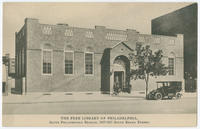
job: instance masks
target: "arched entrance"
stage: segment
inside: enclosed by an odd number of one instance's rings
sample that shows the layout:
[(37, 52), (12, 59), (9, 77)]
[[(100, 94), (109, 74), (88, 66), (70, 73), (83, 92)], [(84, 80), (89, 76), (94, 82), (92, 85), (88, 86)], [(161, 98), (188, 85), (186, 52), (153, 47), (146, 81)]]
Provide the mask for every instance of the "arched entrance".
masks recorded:
[(131, 90), (130, 79), (130, 64), (131, 64), (128, 58), (128, 57), (131, 51), (132, 52), (134, 51), (127, 45), (123, 42), (119, 42), (121, 43), (118, 43), (114, 46), (111, 48), (106, 48), (104, 51), (101, 61), (101, 89), (102, 93), (106, 93), (113, 94), (114, 90), (115, 82), (118, 81), (121, 89), (122, 89), (122, 92), (129, 92), (129, 94)]
[[(120, 85), (119, 86), (123, 93), (124, 92), (130, 92), (130, 76), (129, 78), (130, 70), (130, 62), (126, 56), (123, 55), (119, 55), (121, 56), (117, 56), (114, 60), (113, 65), (113, 84), (115, 85), (116, 84)], [(114, 88), (114, 86), (112, 87)]]

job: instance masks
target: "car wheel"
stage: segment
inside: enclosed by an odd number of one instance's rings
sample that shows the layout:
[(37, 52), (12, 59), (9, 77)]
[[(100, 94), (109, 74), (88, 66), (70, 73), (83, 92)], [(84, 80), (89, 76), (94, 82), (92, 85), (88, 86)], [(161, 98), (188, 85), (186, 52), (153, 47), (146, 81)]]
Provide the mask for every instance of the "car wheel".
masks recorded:
[(176, 93), (176, 99), (180, 99), (181, 97), (181, 93)]
[(158, 93), (155, 94), (155, 99), (157, 100), (161, 100), (163, 96), (162, 95), (162, 94), (158, 92)]

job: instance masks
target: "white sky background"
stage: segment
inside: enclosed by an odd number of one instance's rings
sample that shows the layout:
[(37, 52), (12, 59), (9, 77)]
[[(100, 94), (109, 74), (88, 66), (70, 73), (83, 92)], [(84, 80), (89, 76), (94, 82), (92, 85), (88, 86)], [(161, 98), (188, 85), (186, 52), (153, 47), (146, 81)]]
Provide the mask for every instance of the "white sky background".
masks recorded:
[(24, 20), (26, 17), (39, 19), (39, 23), (55, 24), (60, 23), (66, 23), (70, 26), (82, 27), (87, 28), (94, 28), (95, 25), (102, 25), (108, 28), (119, 29), (125, 30), (129, 28), (130, 29), (135, 29), (141, 33), (150, 34), (151, 32), (151, 21), (152, 19), (168, 13), (191, 4), (192, 3), (131, 3), (124, 3), (126, 4), (118, 3), (92, 3), (88, 4), (78, 3), (44, 3), (43, 4), (39, 3), (25, 3), (27, 4), (21, 3), (4, 3), (3, 12), (3, 55), (6, 53), (10, 53), (13, 58), (15, 54), (15, 32), (20, 30), (24, 23)]
[[(3, 56), (6, 53), (10, 53), (10, 56), (13, 57), (15, 56), (15, 32), (18, 32), (24, 24), (24, 20), (26, 17), (39, 19), (39, 22), (42, 23), (49, 24), (66, 23), (70, 26), (80, 27), (87, 28), (94, 28), (95, 25), (100, 25), (105, 26), (108, 28), (119, 29), (123, 30), (130, 29), (135, 29), (141, 33), (147, 34), (151, 34), (151, 20), (155, 18), (174, 11), (183, 7), (190, 5), (192, 3), (182, 3), (177, 3), (83, 3), (25, 3), (4, 3), (3, 8)], [(3, 65), (3, 80), (5, 80), (5, 68)]]

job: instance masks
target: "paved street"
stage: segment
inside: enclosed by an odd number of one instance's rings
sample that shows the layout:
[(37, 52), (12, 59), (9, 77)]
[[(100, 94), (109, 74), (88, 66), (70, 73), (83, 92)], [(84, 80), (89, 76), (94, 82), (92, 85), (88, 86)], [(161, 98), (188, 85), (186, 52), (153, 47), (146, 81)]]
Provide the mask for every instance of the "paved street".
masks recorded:
[(4, 103), (3, 106), (3, 114), (91, 114), (89, 113), (96, 114), (152, 114), (179, 114), (196, 113), (196, 97), (186, 97), (179, 100), (158, 100), (160, 101), (152, 100), (146, 100), (142, 98), (131, 98), (117, 99), (117, 95), (116, 97), (115, 95), (116, 99), (110, 100), (78, 101), (67, 101), (51, 102), (19, 103), (21, 104), (15, 103)]

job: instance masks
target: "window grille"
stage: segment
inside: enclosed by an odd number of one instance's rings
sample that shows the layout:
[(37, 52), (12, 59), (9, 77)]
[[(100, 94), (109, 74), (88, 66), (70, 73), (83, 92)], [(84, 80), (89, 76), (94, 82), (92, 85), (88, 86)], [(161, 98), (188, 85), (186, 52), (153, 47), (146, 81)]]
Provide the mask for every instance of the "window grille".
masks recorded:
[(127, 39), (127, 35), (125, 34), (120, 34), (112, 32), (108, 32), (106, 35), (106, 39), (111, 40), (115, 40), (126, 41)]
[(43, 50), (43, 74), (51, 74), (52, 72), (52, 55), (50, 50)]
[(73, 31), (70, 29), (66, 29), (65, 34), (65, 36), (73, 36)]
[(91, 31), (86, 31), (85, 36), (85, 37), (90, 38), (94, 38), (93, 32)]
[(93, 74), (93, 53), (85, 53), (85, 74)]
[(73, 74), (73, 59), (74, 55), (73, 54), (75, 53), (71, 52), (65, 52), (65, 74)]
[(174, 75), (174, 58), (169, 58), (168, 61), (169, 75)]
[(51, 35), (52, 33), (52, 28), (49, 26), (43, 26), (42, 31), (43, 34), (47, 35)]

